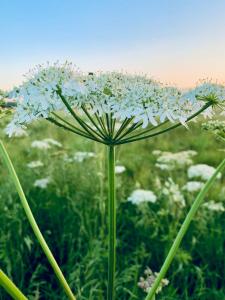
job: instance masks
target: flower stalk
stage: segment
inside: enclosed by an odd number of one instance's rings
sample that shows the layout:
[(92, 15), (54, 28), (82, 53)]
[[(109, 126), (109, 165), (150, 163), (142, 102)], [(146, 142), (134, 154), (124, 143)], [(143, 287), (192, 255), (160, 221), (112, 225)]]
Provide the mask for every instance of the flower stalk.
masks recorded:
[(219, 172), (221, 172), (225, 167), (225, 159), (224, 159), (217, 168), (215, 172), (211, 177), (206, 183), (199, 193), (191, 207), (191, 208), (184, 221), (180, 229), (166, 258), (156, 279), (147, 296), (145, 300), (154, 300), (155, 298), (155, 294), (162, 280), (165, 276), (173, 260), (182, 241), (184, 236), (189, 228), (190, 224), (194, 217), (204, 198), (206, 194), (213, 184)]
[(108, 283), (107, 296), (107, 300), (114, 300), (115, 298), (115, 281), (116, 259), (116, 208), (115, 185), (115, 146), (111, 145), (109, 146), (108, 147), (108, 219), (109, 223), (108, 236), (109, 240), (108, 249)]
[(35, 235), (43, 250), (58, 279), (64, 290), (66, 294), (70, 300), (76, 300), (76, 298), (73, 294), (62, 272), (55, 259), (44, 238), (37, 224), (32, 212), (30, 208), (27, 200), (15, 170), (8, 154), (2, 142), (0, 140), (0, 154), (4, 162), (7, 167), (20, 198), (23, 207), (25, 211), (26, 215)]
[(0, 284), (11, 297), (16, 300), (28, 300), (28, 299), (17, 287), (4, 272), (0, 269)]
[[(179, 127), (183, 124), (179, 123), (176, 123), (176, 124), (161, 130), (162, 131), (153, 132), (155, 133), (144, 135), (147, 133), (153, 130), (158, 128), (158, 127), (162, 126), (167, 123), (166, 120), (165, 122), (160, 124), (159, 126), (155, 126), (151, 128), (144, 131), (142, 129), (141, 133), (138, 134), (124, 139), (120, 139), (117, 143), (118, 144), (124, 144), (132, 142), (138, 141), (156, 136), (167, 132), (177, 128), (178, 127)], [(203, 112), (209, 107), (213, 104), (209, 101), (200, 109), (195, 113), (191, 115), (191, 116), (187, 118), (186, 122), (188, 122), (193, 119), (197, 116)]]

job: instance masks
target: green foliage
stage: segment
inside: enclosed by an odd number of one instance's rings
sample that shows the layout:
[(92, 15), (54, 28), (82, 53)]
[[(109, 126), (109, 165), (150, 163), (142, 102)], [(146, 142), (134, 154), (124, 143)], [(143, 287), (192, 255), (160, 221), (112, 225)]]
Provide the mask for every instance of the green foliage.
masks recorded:
[[(28, 137), (8, 139), (1, 130), (0, 136), (4, 141), (17, 171), (27, 197), (40, 228), (71, 287), (80, 300), (105, 300), (107, 273), (107, 230), (105, 212), (107, 208), (107, 197), (105, 169), (105, 150), (104, 146), (90, 142), (49, 125), (44, 121), (30, 127)], [(222, 142), (214, 139), (212, 135), (191, 124), (191, 132), (182, 127), (161, 137), (156, 137), (151, 140), (123, 146), (118, 148), (117, 163), (126, 166), (126, 172), (117, 176), (117, 247), (118, 255), (116, 281), (116, 299), (123, 300), (144, 299), (145, 293), (137, 287), (137, 283), (147, 265), (154, 271), (159, 271), (178, 229), (194, 199), (193, 194), (185, 193), (186, 207), (180, 208), (161, 192), (164, 183), (170, 176), (181, 187), (187, 182), (187, 168), (171, 171), (161, 171), (155, 167), (155, 158), (151, 152), (156, 149), (167, 151), (197, 150), (198, 154), (194, 159), (194, 163), (205, 163), (216, 167), (224, 156)], [(211, 211), (201, 208), (190, 228), (167, 276), (171, 283), (157, 296), (157, 300), (221, 300), (225, 298), (225, 292), (223, 281), (225, 276), (223, 248), (225, 241), (225, 222), (224, 213)], [(32, 300), (45, 299), (61, 300), (66, 299), (45, 256), (36, 240), (28, 223), (16, 192), (1, 161), (0, 164), (0, 261), (1, 267), (20, 289)], [(154, 191), (158, 198), (157, 202), (136, 206), (127, 201), (127, 197), (139, 186)], [(31, 141), (45, 138), (54, 138), (62, 143), (62, 148), (53, 147), (47, 150), (31, 149)], [(64, 159), (65, 154), (70, 155), (77, 151), (94, 151), (98, 156), (79, 162), (68, 163)], [(225, 201), (222, 177), (208, 194), (206, 200)], [(33, 186), (34, 180), (50, 176), (52, 180), (47, 189), (40, 189)], [(42, 160), (44, 167), (29, 169), (26, 164), (33, 160)], [(1, 288), (0, 300), (10, 299)]]

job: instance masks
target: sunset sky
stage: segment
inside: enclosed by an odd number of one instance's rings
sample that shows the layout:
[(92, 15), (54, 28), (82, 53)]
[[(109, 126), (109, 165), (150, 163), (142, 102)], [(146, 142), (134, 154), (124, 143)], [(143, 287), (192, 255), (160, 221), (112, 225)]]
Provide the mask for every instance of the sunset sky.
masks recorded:
[(0, 11), (1, 11), (0, 26), (1, 45), (0, 50), (0, 89), (8, 89), (22, 82), (24, 73), (39, 63), (68, 60), (73, 62), (83, 71), (108, 70), (127, 71), (133, 73), (143, 73), (167, 83), (174, 84), (180, 87), (191, 87), (200, 79), (208, 77), (225, 83), (225, 0), (166, 0), (144, 1), (122, 0), (106, 1), (44, 0), (35, 1), (27, 0), (1, 0)]

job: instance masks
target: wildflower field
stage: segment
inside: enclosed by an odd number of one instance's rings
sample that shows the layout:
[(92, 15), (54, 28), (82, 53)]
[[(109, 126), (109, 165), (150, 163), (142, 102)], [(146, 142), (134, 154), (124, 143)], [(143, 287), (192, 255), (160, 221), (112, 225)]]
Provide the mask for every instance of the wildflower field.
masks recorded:
[[(0, 137), (7, 149), (17, 172), (34, 215), (47, 242), (77, 298), (81, 300), (106, 300), (108, 252), (107, 231), (107, 203), (106, 148), (101, 144), (93, 142), (53, 126), (44, 120), (32, 123), (27, 130), (10, 139), (5, 134), (3, 130), (8, 123), (8, 118), (1, 120)], [(210, 133), (204, 131), (200, 125), (202, 118), (195, 122), (190, 122), (188, 130), (183, 126), (158, 137), (122, 146), (117, 146), (116, 165), (117, 228), (116, 299), (123, 300), (145, 299), (145, 280), (149, 268), (154, 272), (158, 272), (185, 217), (198, 192), (224, 157), (224, 144)], [(157, 300), (225, 300), (224, 278), (225, 274), (225, 261), (223, 251), (225, 240), (224, 224), (225, 199), (224, 174), (220, 174), (205, 198), (184, 239), (166, 276), (168, 280), (162, 290), (157, 296)], [(0, 257), (1, 267), (29, 299), (67, 299), (57, 280), (30, 227), (16, 191), (4, 165), (0, 161)], [(0, 288), (0, 300), (11, 298)]]
[(1, 27), (0, 85), (0, 300), (225, 300), (225, 58), (225, 17), (225, 1), (195, 0), (183, 1), (91, 1), (35, 1), (22, 0), (18, 1), (1, 1)]

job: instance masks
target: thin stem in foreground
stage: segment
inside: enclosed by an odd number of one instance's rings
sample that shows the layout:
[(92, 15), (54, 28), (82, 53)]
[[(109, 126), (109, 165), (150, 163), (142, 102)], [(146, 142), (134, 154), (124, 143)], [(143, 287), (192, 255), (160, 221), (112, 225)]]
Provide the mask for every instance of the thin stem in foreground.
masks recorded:
[(17, 175), (12, 163), (6, 150), (2, 142), (0, 140), (0, 154), (2, 157), (8, 169), (11, 176), (13, 182), (19, 195), (22, 205), (24, 209), (29, 222), (33, 230), (35, 235), (41, 246), (59, 281), (64, 289), (64, 290), (66, 294), (70, 300), (76, 300), (76, 298), (73, 294), (68, 284), (57, 263), (43, 236), (38, 226), (30, 208)]
[(196, 198), (179, 231), (176, 238), (173, 243), (173, 244), (159, 273), (156, 279), (145, 300), (153, 300), (156, 292), (159, 286), (161, 281), (164, 277), (173, 260), (180, 245), (184, 236), (188, 229), (190, 224), (194, 217), (206, 194), (215, 181), (218, 174), (220, 172), (224, 169), (225, 165), (225, 159), (224, 159), (217, 168), (215, 172), (212, 176), (206, 183)]
[(13, 299), (18, 300), (28, 300), (28, 299), (17, 287), (4, 272), (0, 269), (0, 286), (2, 286), (5, 290)]
[(108, 256), (108, 281), (107, 300), (114, 300), (115, 298), (115, 280), (116, 258), (116, 210), (115, 187), (115, 148), (113, 145), (109, 145), (108, 148), (108, 214), (109, 226), (109, 230), (108, 237), (109, 235)]

